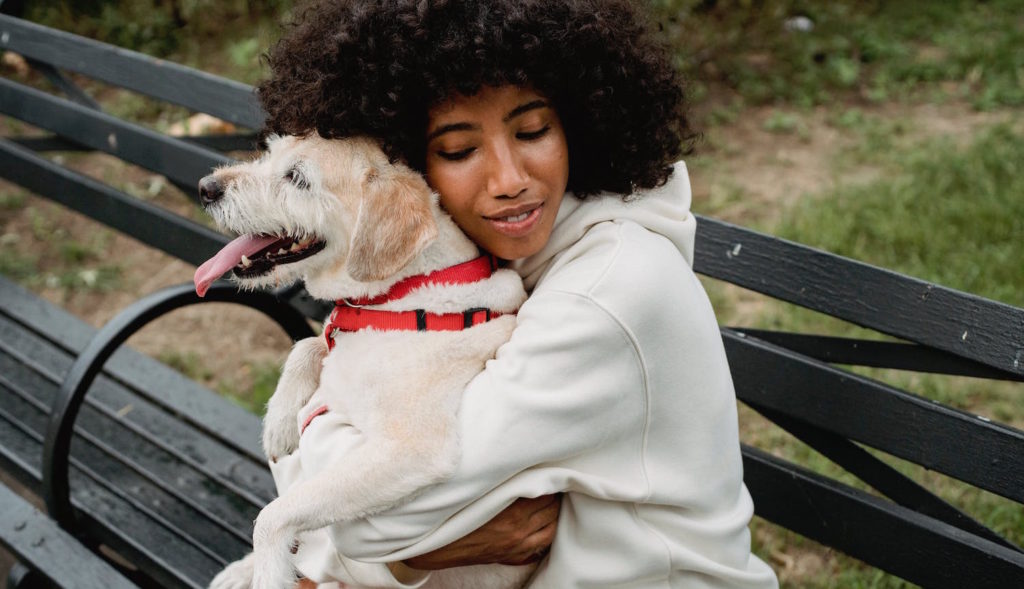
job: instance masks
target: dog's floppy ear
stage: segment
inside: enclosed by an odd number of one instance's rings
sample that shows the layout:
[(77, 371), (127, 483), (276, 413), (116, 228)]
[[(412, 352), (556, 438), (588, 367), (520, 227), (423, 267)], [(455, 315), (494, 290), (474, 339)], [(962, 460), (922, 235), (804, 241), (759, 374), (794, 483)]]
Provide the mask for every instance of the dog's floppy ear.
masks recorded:
[(354, 279), (363, 282), (381, 280), (393, 275), (415, 257), (437, 236), (438, 230), (431, 211), (432, 193), (421, 175), (405, 167), (394, 167), (383, 171), (372, 169), (366, 173), (362, 182), (362, 197), (347, 263), (348, 274)]

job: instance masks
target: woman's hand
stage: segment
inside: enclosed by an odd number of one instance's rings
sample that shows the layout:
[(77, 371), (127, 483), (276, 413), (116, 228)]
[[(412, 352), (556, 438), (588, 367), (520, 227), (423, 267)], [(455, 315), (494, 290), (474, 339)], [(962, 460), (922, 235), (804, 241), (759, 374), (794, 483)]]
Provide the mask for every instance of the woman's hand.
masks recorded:
[(522, 565), (538, 561), (546, 555), (554, 539), (561, 500), (561, 494), (530, 498), (520, 498), (480, 528), (457, 541), (436, 550), (404, 561), (408, 567), (423, 570), (432, 570), (464, 566), (497, 563), (509, 565)]

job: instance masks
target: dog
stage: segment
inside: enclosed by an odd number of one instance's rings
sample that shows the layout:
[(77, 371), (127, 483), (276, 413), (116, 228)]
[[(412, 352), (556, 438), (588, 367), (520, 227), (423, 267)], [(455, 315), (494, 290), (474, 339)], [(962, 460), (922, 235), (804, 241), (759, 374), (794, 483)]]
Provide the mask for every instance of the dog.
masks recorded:
[[(328, 139), (313, 135), (269, 137), (265, 153), (256, 160), (218, 169), (200, 181), (201, 204), (223, 230), (241, 235), (195, 272), (196, 291), (202, 296), (212, 282), (230, 270), (242, 289), (277, 287), (301, 280), (312, 297), (338, 303), (320, 336), (298, 341), (290, 353), (264, 418), (262, 444), (271, 464), (301, 450), (300, 438), (328, 413), (352, 425), (364, 438), (336, 461), (313, 472), (304, 472), (261, 511), (254, 525), (254, 551), (216, 576), (210, 587), (286, 588), (294, 586), (297, 578), (292, 550), (304, 548), (303, 536), (396, 506), (451, 475), (460, 457), (456, 418), (462, 390), (511, 335), (516, 311), (527, 296), (515, 271), (497, 268), (444, 212), (422, 175), (399, 163), (390, 162), (377, 142), (363, 137)], [(534, 568), (489, 565), (434, 572), (426, 587), (520, 587)]]

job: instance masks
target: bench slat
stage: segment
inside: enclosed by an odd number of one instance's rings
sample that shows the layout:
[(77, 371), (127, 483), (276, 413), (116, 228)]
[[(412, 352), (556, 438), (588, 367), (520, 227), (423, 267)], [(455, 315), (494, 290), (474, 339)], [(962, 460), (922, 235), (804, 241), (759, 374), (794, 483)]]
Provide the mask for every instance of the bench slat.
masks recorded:
[[(231, 159), (217, 152), (124, 121), (112, 116), (4, 79), (0, 77), (0, 112), (62, 136), (98, 151), (104, 152), (163, 175), (181, 185), (192, 187), (214, 167), (231, 163)], [(188, 196), (195, 197), (195, 189), (186, 192)]]
[[(193, 548), (224, 564), (225, 559), (195, 539), (205, 535), (210, 541), (210, 546), (219, 548), (232, 547), (237, 551), (244, 550), (251, 536), (250, 523), (259, 509), (250, 505), (247, 510), (232, 513), (235, 520), (233, 527), (217, 520), (211, 509), (224, 493), (218, 490), (215, 482), (190, 477), (188, 471), (168, 460), (164, 469), (155, 469), (143, 463), (147, 454), (154, 454), (154, 450), (138, 443), (117, 445), (120, 427), (108, 424), (90, 424), (88, 418), (76, 431), (76, 442), (72, 450), (71, 461), (74, 468), (151, 520), (192, 544)], [(3, 382), (0, 393), (5, 409), (5, 419), (13, 419), (24, 427), (18, 427), (41, 448), (49, 414), (25, 397), (30, 395), (24, 391), (13, 390)], [(89, 509), (94, 507), (87, 502), (83, 506)], [(227, 513), (222, 507), (220, 514)]]
[(0, 542), (20, 560), (29, 564), (50, 581), (58, 585), (86, 589), (127, 589), (136, 587), (112, 566), (101, 559), (58, 526), (44, 514), (5, 486), (0, 484)]
[[(266, 461), (259, 444), (261, 428), (260, 419), (244, 409), (223, 399), (158, 362), (128, 349), (122, 349), (114, 354), (104, 368), (105, 373), (118, 382), (125, 383), (153, 382), (152, 390), (131, 389), (137, 394), (174, 417), (173, 421), (187, 424), (212, 437), (265, 469)], [(0, 275), (0, 310), (11, 322), (23, 327), (25, 332), (33, 334), (41, 344), (33, 350), (33, 357), (49, 358), (46, 350), (52, 347), (54, 367), (61, 375), (70, 365), (70, 356), (77, 356), (88, 344), (96, 330), (68, 312), (38, 297)], [(123, 408), (123, 400), (111, 400), (111, 407)], [(58, 351), (67, 354), (64, 365), (60, 363)], [(32, 345), (30, 340), (17, 340), (20, 345)], [(179, 391), (174, 395), (162, 394), (168, 390)], [(102, 399), (104, 393), (100, 392), (95, 398)]]
[[(764, 342), (723, 329), (724, 338), (738, 398), (779, 412), (964, 481), (1021, 503), (1024, 499), (1024, 432), (961, 412)], [(988, 460), (978, 460), (983, 456), (992, 458)]]
[(877, 491), (898, 504), (1014, 550), (1020, 551), (1019, 547), (936, 495), (856, 444), (838, 435), (783, 415), (777, 412), (751, 404), (753, 408), (777, 425)]
[(1024, 377), (1010, 373), (942, 351), (916, 344), (803, 334), (734, 327), (733, 330), (813, 358), (834, 364), (893, 369), (999, 380), (1024, 381)]
[[(200, 431), (151, 403), (136, 391), (102, 375), (86, 395), (81, 419), (99, 421), (92, 430), (100, 431), (115, 424), (141, 439), (148, 447), (152, 447), (210, 478), (214, 478), (254, 506), (261, 506), (274, 497), (274, 490), (264, 460), (257, 461), (218, 440), (211, 442), (210, 435)], [(62, 367), (71, 363), (71, 357), (55, 353), (30, 335), (13, 333), (5, 318), (0, 317), (0, 335), (4, 340), (0, 345), (0, 379), (12, 381), (9, 387), (32, 392), (23, 394), (43, 412), (48, 413), (60, 385)], [(159, 390), (180, 392), (180, 385), (173, 383)], [(14, 340), (17, 347), (7, 346), (7, 340)], [(35, 361), (25, 361), (30, 354)]]
[(208, 113), (221, 119), (253, 129), (259, 129), (266, 117), (250, 86), (202, 72), (174, 63), (35, 24), (15, 17), (0, 14), (0, 47), (63, 69), (74, 71), (93, 78), (197, 111)]
[[(171, 587), (203, 587), (226, 563), (248, 551), (247, 543), (233, 539), (227, 542), (211, 532), (194, 536), (184, 535), (167, 517), (189, 518), (187, 505), (179, 505), (169, 498), (158, 499), (152, 507), (146, 507), (147, 499), (153, 502), (152, 490), (145, 488), (145, 483), (124, 467), (111, 463), (109, 456), (89, 450), (88, 445), (76, 444), (72, 452), (72, 502), (89, 534), (109, 545), (165, 585)], [(23, 461), (34, 463), (37, 473), (43, 435), (37, 430), (43, 420), (37, 418), (35, 427), (23, 425), (22, 419), (16, 416), (13, 422), (18, 427), (3, 427), (0, 436), (3, 451), (8, 453), (19, 447), (25, 454), (19, 457)], [(0, 398), (3, 402), (0, 417), (10, 419), (10, 411), (23, 410), (6, 393), (5, 387), (0, 386)], [(27, 478), (26, 487), (38, 488), (40, 480), (12, 471), (19, 480)], [(161, 516), (154, 521), (154, 508)], [(215, 550), (221, 555), (214, 557), (210, 550)]]
[[(228, 238), (206, 227), (151, 204), (129, 196), (93, 179), (58, 165), (8, 140), (0, 139), (0, 166), (5, 170), (5, 179), (90, 217), (157, 249), (197, 266), (211, 257), (228, 242)], [(152, 227), (160, 227), (161, 231), (152, 231)]]
[[(142, 378), (162, 384), (146, 393), (166, 401), (193, 396), (187, 389), (200, 387), (175, 372), (125, 347), (107, 362), (106, 373), (92, 386), (75, 427), (76, 438), (72, 448), (72, 501), (89, 532), (139, 566), (162, 585), (174, 587), (203, 587), (224, 565), (248, 551), (252, 522), (261, 505), (273, 495), (273, 484), (258, 448), (229, 457), (233, 442), (220, 446), (209, 441), (176, 413), (138, 395), (124, 383)], [(49, 405), (76, 348), (87, 344), (91, 327), (0, 278), (0, 421), (0, 463), (30, 488), (40, 488), (39, 460)], [(258, 444), (258, 418), (207, 392), (218, 403), (246, 416), (257, 434), (247, 445)], [(214, 405), (191, 402), (189, 406), (200, 412)], [(238, 437), (239, 432), (222, 432), (212, 423), (214, 433)], [(259, 497), (244, 496), (259, 491)]]
[(813, 248), (763, 234), (699, 215), (694, 268), (697, 272), (890, 335), (950, 352), (1017, 375), (1024, 375), (1024, 350), (1020, 342), (1020, 329), (1024, 322), (1024, 310), (913, 278)]
[[(144, 396), (110, 378), (109, 373), (100, 377), (89, 392), (78, 425), (89, 425), (89, 431), (122, 432), (127, 437), (122, 443), (133, 447), (151, 448), (160, 458), (151, 469), (184, 473), (177, 476), (184, 476), (193, 471), (228, 488), (254, 508), (258, 508), (274, 497), (274, 488), (264, 460), (240, 453), (222, 439), (197, 429), (149, 402)], [(48, 349), (38, 336), (20, 331), (5, 317), (0, 316), (0, 379), (13, 382), (8, 387), (18, 390), (21, 396), (41, 413), (48, 413), (60, 384), (61, 376), (73, 359), (67, 354)], [(164, 367), (160, 370), (154, 370), (171, 373), (159, 390), (164, 395), (183, 396), (182, 384), (190, 381)], [(252, 518), (245, 518), (240, 525), (248, 526)], [(173, 461), (173, 466), (161, 466), (165, 461)]]
[(1024, 574), (1024, 554), (978, 537), (956, 528), (793, 465), (755, 448), (744, 446), (744, 477), (761, 517), (924, 587), (960, 588), (964, 587), (1002, 589), (1019, 586)]

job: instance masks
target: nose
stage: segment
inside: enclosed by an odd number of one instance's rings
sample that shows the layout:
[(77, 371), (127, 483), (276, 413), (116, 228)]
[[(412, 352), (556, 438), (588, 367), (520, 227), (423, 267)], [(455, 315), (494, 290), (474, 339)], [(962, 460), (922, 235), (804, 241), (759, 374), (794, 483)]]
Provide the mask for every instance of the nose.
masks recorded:
[(506, 141), (499, 141), (492, 147), (491, 154), (490, 169), (487, 184), (488, 191), (491, 196), (511, 198), (517, 196), (527, 188), (529, 176), (526, 171), (522, 157), (513, 146)]
[(198, 185), (200, 200), (203, 206), (208, 206), (220, 200), (224, 195), (224, 187), (214, 175), (208, 175), (200, 180)]

